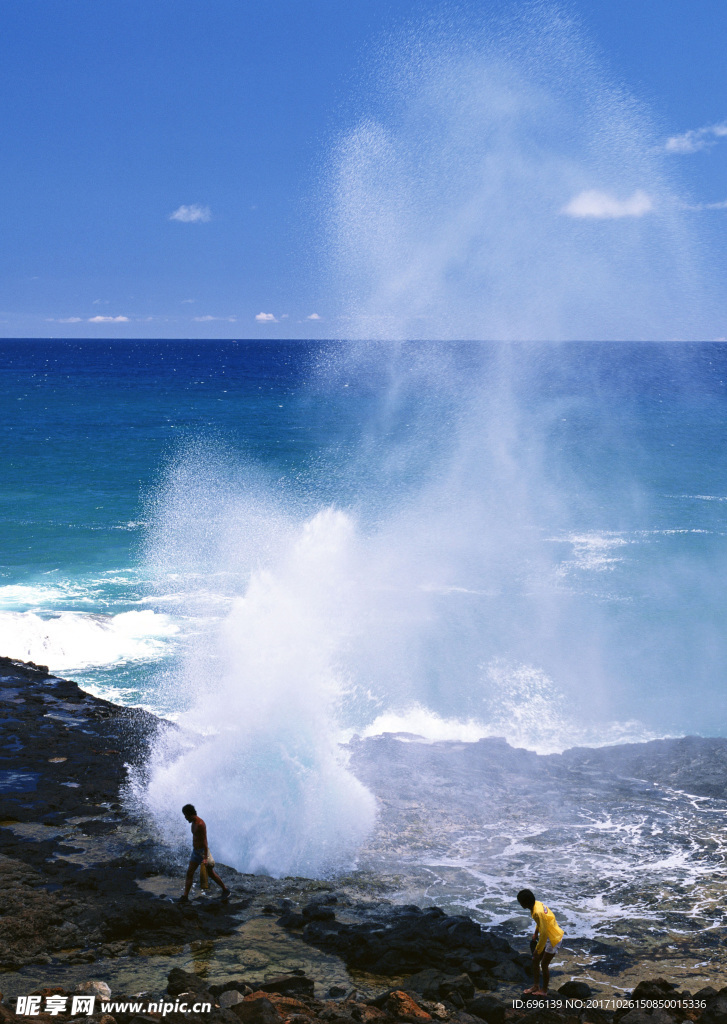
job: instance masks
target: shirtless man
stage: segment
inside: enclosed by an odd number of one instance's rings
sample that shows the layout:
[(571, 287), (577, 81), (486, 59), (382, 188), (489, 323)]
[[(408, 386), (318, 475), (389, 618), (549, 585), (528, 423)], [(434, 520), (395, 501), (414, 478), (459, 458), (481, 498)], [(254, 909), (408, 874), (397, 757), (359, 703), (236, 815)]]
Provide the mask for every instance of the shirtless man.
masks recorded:
[[(184, 893), (177, 902), (187, 902), (196, 869), (202, 864), (207, 864), (209, 852), (205, 822), (198, 816), (195, 807), (188, 803), (182, 809), (182, 813), (191, 826), (193, 848), (186, 876)], [(231, 890), (226, 886), (213, 868), (208, 866), (208, 874), (222, 890), (222, 900), (227, 899), (230, 895)]]

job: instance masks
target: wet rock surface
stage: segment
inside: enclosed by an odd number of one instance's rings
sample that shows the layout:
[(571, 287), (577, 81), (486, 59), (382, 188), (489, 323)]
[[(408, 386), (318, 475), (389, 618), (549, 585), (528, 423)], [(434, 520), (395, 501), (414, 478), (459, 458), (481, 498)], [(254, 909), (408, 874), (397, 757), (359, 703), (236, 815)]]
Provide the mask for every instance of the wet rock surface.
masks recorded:
[[(83, 1019), (105, 1024), (137, 1024), (167, 1020), (177, 1024), (188, 1021), (216, 1024), (305, 1024), (310, 1021), (324, 1021), (333, 1024), (427, 1024), (430, 1020), (458, 1024), (503, 1024), (507, 1021), (523, 1024), (676, 1024), (689, 1020), (705, 1024), (724, 1024), (727, 1019), (727, 989), (698, 993), (678, 992), (663, 978), (641, 983), (632, 993), (624, 993), (619, 1009), (607, 1009), (585, 999), (571, 998), (569, 1003), (562, 989), (542, 998), (528, 997), (506, 1001), (490, 994), (477, 994), (459, 1004), (444, 1000), (434, 1002), (408, 987), (388, 989), (369, 999), (352, 990), (341, 998), (315, 998), (307, 978), (292, 976), (252, 987), (242, 978), (233, 978), (223, 985), (208, 984), (195, 973), (173, 968), (164, 990), (143, 992), (124, 997), (101, 982), (91, 981), (72, 990), (57, 986), (32, 992), (42, 1010), (33, 1015), (44, 1024), (53, 1020)], [(8, 1024), (27, 1012), (16, 998), (0, 1002), (0, 1024)], [(82, 993), (95, 996), (92, 1006), (74, 1014), (75, 997)]]
[(482, 930), (481, 926), (466, 916), (445, 914), (439, 907), (375, 905), (369, 908), (357, 908), (354, 920), (337, 920), (334, 908), (339, 897), (329, 896), (324, 901), (314, 901), (302, 908), (302, 913), (288, 912), (278, 920), (284, 927), (299, 930), (304, 940), (339, 956), (349, 965), (378, 975), (395, 976), (422, 972), (427, 967), (442, 980), (435, 993), (437, 997), (457, 991), (456, 979), (467, 979), (459, 986), (470, 998), (473, 994), (473, 981), (481, 988), (492, 988), (507, 975), (512, 981), (526, 980), (529, 963), (504, 939)]
[[(371, 884), (369, 898), (359, 898), (366, 878), (321, 881), (241, 875), (222, 864), (218, 869), (234, 890), (230, 902), (198, 897), (185, 906), (171, 901), (180, 893), (186, 864), (158, 846), (120, 802), (128, 766), (143, 760), (149, 738), (166, 725), (143, 711), (118, 707), (83, 692), (76, 684), (50, 675), (43, 667), (0, 659), (0, 971), (0, 1023), (16, 1019), (16, 996), (36, 992), (42, 1000), (38, 1020), (67, 1019), (74, 994), (95, 994), (94, 1020), (102, 1024), (140, 1024), (159, 1020), (272, 1023), (322, 1020), (347, 1024), (441, 1021), (500, 1024), (508, 1020), (535, 1022), (628, 1020), (629, 1024), (662, 1024), (689, 1019), (709, 1024), (727, 1024), (727, 988), (705, 988), (692, 996), (655, 976), (638, 987), (639, 1004), (618, 1009), (598, 1004), (598, 988), (553, 972), (553, 998), (528, 1002), (521, 994), (528, 982), (529, 960), (504, 929), (488, 930), (461, 913), (388, 901), (385, 884)], [(649, 773), (671, 773), (672, 784), (717, 786), (727, 768), (727, 745), (721, 741), (673, 741), (672, 760), (666, 747), (628, 749), (621, 755), (600, 751), (574, 751), (551, 763), (555, 772), (569, 772), (574, 764), (600, 774), (611, 757), (647, 778)], [(51, 995), (67, 999), (68, 1008), (47, 1014), (44, 1003)], [(132, 1001), (126, 1008), (101, 1008), (109, 985), (112, 1002)], [(179, 1011), (179, 1002), (210, 1004), (204, 1011)], [(503, 766), (501, 746), (494, 740), (487, 751)], [(512, 756), (522, 766), (531, 756), (518, 750)], [(712, 768), (705, 782), (705, 757)], [(410, 746), (408, 758), (422, 756)]]

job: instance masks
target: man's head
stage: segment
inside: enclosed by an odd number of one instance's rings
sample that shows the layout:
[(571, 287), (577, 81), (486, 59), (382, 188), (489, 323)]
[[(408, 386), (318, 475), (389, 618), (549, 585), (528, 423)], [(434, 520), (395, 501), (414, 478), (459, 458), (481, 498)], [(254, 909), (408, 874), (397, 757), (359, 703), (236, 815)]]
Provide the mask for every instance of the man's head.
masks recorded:
[(182, 807), (182, 812), (187, 821), (192, 821), (197, 815), (196, 808), (191, 804), (187, 804)]
[(528, 889), (524, 889), (519, 891), (516, 898), (518, 902), (522, 907), (531, 911), (534, 907), (536, 901), (533, 892)]

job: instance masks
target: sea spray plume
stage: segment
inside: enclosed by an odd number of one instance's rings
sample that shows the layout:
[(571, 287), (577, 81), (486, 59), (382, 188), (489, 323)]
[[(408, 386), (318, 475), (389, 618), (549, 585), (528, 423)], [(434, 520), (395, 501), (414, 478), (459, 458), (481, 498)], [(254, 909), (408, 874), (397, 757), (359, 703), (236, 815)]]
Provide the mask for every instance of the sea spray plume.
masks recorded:
[[(472, 722), (481, 735), (505, 734), (532, 747), (553, 750), (598, 734), (634, 738), (649, 734), (633, 717), (644, 713), (652, 686), (664, 675), (663, 657), (645, 656), (632, 636), (640, 627), (640, 594), (629, 589), (629, 545), (613, 530), (637, 520), (647, 498), (638, 485), (648, 468), (639, 452), (638, 411), (624, 396), (624, 387), (638, 395), (642, 385), (631, 377), (644, 369), (639, 360), (621, 365), (619, 346), (478, 345), (403, 342), (396, 345), (362, 344), (327, 354), (319, 386), (364, 394), (369, 413), (349, 473), (361, 482), (361, 522), (366, 522), (366, 584), (371, 590), (366, 630), (351, 661), (351, 677), (361, 679), (375, 699), (368, 705), (369, 719), (349, 722), (369, 733), (371, 721), (406, 720), (418, 708), (452, 721)], [(510, 721), (520, 696), (535, 714)], [(608, 557), (583, 559), (584, 547), (609, 551)], [(522, 680), (536, 680), (535, 689), (522, 686)], [(382, 381), (376, 402), (373, 381)]]
[[(609, 444), (618, 447), (629, 425), (623, 414), (613, 427), (607, 391), (600, 392), (600, 368), (613, 372), (613, 363), (597, 363), (588, 346), (566, 359), (552, 346), (460, 346), (401, 344), (391, 359), (386, 345), (366, 349), (370, 360), (330, 367), (320, 407), (353, 390), (366, 409), (366, 427), (352, 430), (341, 472), (364, 481), (355, 514), (316, 500), (313, 480), (305, 498), (207, 446), (179, 460), (162, 490), (150, 539), (150, 558), (167, 588), (178, 584), (180, 609), (213, 612), (167, 680), (168, 708), (179, 710), (180, 733), (169, 732), (153, 752), (147, 780), (137, 790), (170, 841), (185, 839), (175, 808), (211, 793), (215, 834), (227, 835), (219, 856), (240, 867), (321, 874), (347, 861), (372, 822), (372, 798), (350, 775), (336, 743), (340, 735), (407, 721), (407, 710), (420, 707), (422, 729), (468, 736), (499, 734), (538, 749), (559, 750), (575, 742), (643, 736), (638, 723), (614, 724), (659, 677), (661, 665), (630, 650), (634, 620), (610, 615), (608, 567), (621, 564), (615, 547), (608, 560), (585, 558), (584, 551), (609, 542), (599, 527), (605, 504), (628, 518), (628, 480), (620, 479)], [(322, 479), (333, 457), (341, 463), (340, 436), (317, 467)], [(604, 464), (612, 468), (599, 491), (589, 473), (602, 477)], [(569, 572), (586, 561), (588, 576)], [(629, 380), (633, 366), (618, 371)]]
[[(170, 843), (182, 841), (177, 811), (188, 799), (198, 803), (213, 831), (215, 856), (241, 870), (316, 875), (347, 865), (374, 822), (373, 796), (349, 773), (339, 743), (338, 706), (347, 684), (338, 663), (355, 619), (355, 595), (351, 594), (358, 558), (355, 523), (343, 513), (330, 508), (303, 522), (281, 515), (267, 521), (269, 544), (259, 532), (254, 546), (227, 566), (236, 573), (239, 595), (213, 628), (204, 631), (175, 672), (179, 706), (186, 708), (176, 719), (180, 728), (161, 735), (134, 787), (134, 799), (147, 809)], [(204, 505), (210, 497), (222, 515), (208, 529), (229, 536), (231, 519), (242, 536), (253, 515), (241, 516), (244, 494), (205, 489)], [(188, 537), (173, 518), (165, 523), (163, 549), (167, 554), (175, 541), (183, 547)], [(181, 507), (191, 498), (187, 491), (175, 501), (167, 487), (166, 502)], [(222, 540), (216, 554), (209, 548), (205, 557), (215, 559), (227, 546)], [(206, 479), (206, 488), (212, 485), (208, 452)], [(177, 483), (188, 474), (176, 472)]]
[[(342, 337), (534, 340), (705, 337), (713, 310), (697, 271), (695, 246), (647, 112), (608, 79), (576, 25), (557, 5), (532, 3), (516, 18), (495, 18), (460, 10), (399, 34), (385, 45), (375, 72), (366, 80), (357, 123), (339, 139), (331, 164), (328, 188), (331, 264), (341, 285)], [(583, 195), (602, 196), (601, 205), (574, 203)]]
[[(509, 665), (514, 681), (524, 672), (555, 680), (573, 715), (607, 715), (614, 678), (654, 676), (654, 664), (633, 657), (629, 673), (618, 663), (629, 633), (611, 612), (603, 583), (586, 593), (563, 575), (570, 541), (588, 525), (628, 520), (644, 498), (635, 472), (615, 455), (624, 444), (633, 410), (613, 419), (607, 395), (586, 359), (570, 364), (571, 353), (520, 346), (485, 349), (461, 372), (461, 351), (410, 343), (421, 338), (555, 339), (701, 336), (713, 310), (708, 289), (701, 286), (697, 254), (647, 114), (623, 90), (610, 83), (576, 27), (555, 4), (529, 4), (523, 17), (486, 24), (460, 10), (390, 40), (362, 93), (357, 124), (337, 142), (328, 183), (331, 266), (341, 285), (342, 337), (368, 340), (328, 357), (323, 377), (361, 388), (378, 372), (381, 394), (372, 404), (354, 470), (365, 496), (377, 480), (376, 506), (388, 510), (379, 522), (376, 550), (398, 566), (388, 574), (405, 595), (388, 620), (389, 635), (398, 641), (373, 678), (388, 681), (388, 707), (401, 710), (409, 701), (466, 719), (488, 715), (489, 692), (505, 676), (486, 667)], [(612, 466), (605, 511), (596, 464)], [(567, 425), (575, 421), (592, 442), (591, 461)], [(372, 345), (370, 339), (397, 339), (400, 345)]]
[[(510, 706), (535, 694), (548, 750), (571, 745), (578, 717), (603, 723), (641, 698), (630, 683), (643, 680), (644, 707), (659, 667), (629, 645), (635, 625), (612, 613), (608, 580), (570, 576), (563, 570), (581, 537), (634, 510), (641, 496), (612, 454), (629, 434), (624, 418), (613, 425), (609, 401), (587, 359), (574, 362), (548, 347), (412, 345), (364, 345), (329, 356), (319, 379), (322, 405), (357, 399), (356, 411), (321, 460), (304, 497), (289, 484), (282, 492), (252, 469), (214, 477), (214, 456), (178, 472), (159, 505), (158, 565), (178, 564), (221, 581), (225, 622), (200, 637), (175, 675), (186, 708), (177, 747), (156, 749), (144, 798), (172, 837), (177, 806), (213, 790), (215, 834), (229, 836), (218, 855), (239, 867), (320, 874), (348, 857), (373, 820), (372, 799), (349, 774), (335, 744), (340, 728), (364, 730), (377, 718), (415, 706), (443, 718), (499, 727)], [(639, 114), (622, 95), (601, 85), (571, 29), (555, 19), (547, 32), (533, 15), (528, 35), (447, 34), (424, 47), (404, 46), (390, 96), (339, 146), (333, 210), (337, 239), (333, 248), (357, 319), (350, 334), (399, 337), (576, 336), (677, 333), (696, 311), (688, 239)], [(562, 213), (572, 198), (590, 189), (609, 190), (621, 202), (642, 190), (655, 205), (641, 217), (589, 220)], [(526, 718), (510, 734), (539, 742)], [(194, 588), (182, 583), (184, 601), (195, 608)], [(324, 816), (335, 832), (319, 831)]]

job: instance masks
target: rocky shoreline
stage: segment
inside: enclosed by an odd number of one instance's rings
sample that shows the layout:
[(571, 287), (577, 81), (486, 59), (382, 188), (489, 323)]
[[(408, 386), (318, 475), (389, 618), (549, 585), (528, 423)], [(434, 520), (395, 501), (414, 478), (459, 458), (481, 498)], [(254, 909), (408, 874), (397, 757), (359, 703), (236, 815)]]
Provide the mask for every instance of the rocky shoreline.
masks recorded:
[[(368, 899), (354, 898), (344, 882), (246, 875), (221, 867), (234, 889), (230, 902), (198, 898), (183, 907), (172, 900), (180, 891), (183, 869), (131, 816), (120, 798), (129, 764), (142, 762), (148, 740), (162, 724), (147, 712), (119, 707), (85, 693), (75, 683), (52, 676), (45, 668), (0, 658), (0, 991), (0, 1021), (17, 1020), (17, 996), (41, 994), (40, 1019), (53, 1019), (44, 1011), (49, 995), (66, 999), (67, 1010), (89, 981), (108, 986), (116, 1002), (143, 993), (145, 1011), (118, 1009), (105, 1015), (104, 1024), (196, 1019), (174, 1008), (186, 992), (211, 1005), (198, 1019), (250, 1024), (302, 1023), (313, 1019), (352, 1024), (439, 1020), (465, 1024), (575, 1020), (663, 1024), (688, 1019), (717, 1024), (727, 1020), (727, 991), (703, 986), (689, 993), (653, 976), (635, 989), (644, 1006), (611, 1006), (586, 984), (553, 976), (556, 1002), (528, 1006), (520, 994), (528, 981), (529, 958), (500, 932), (484, 929), (471, 918), (434, 907), (400, 906), (383, 899), (374, 885)], [(619, 756), (642, 772), (672, 773), (674, 785), (688, 782), (694, 744), (678, 759), (666, 745), (647, 757), (635, 746)], [(727, 759), (727, 743), (708, 740), (713, 773), (699, 782), (714, 792), (722, 785)], [(596, 775), (611, 753), (571, 753), (571, 761), (586, 760)], [(98, 1006), (107, 990), (96, 988)]]

